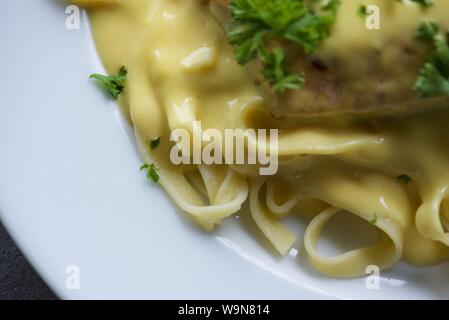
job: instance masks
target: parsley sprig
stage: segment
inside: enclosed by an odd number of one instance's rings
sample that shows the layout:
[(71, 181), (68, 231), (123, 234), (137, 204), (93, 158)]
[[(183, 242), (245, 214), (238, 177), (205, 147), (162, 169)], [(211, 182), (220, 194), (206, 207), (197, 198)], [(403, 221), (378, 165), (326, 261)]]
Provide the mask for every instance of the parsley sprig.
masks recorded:
[(235, 55), (238, 62), (243, 65), (255, 59), (260, 60), (262, 67), (262, 74), (267, 82), (271, 85), (274, 91), (282, 93), (290, 89), (299, 89), (304, 87), (304, 74), (294, 74), (287, 69), (286, 56), (280, 45), (272, 45), (280, 40), (293, 43), (301, 47), (307, 53), (313, 53), (322, 42), (329, 36), (330, 28), (334, 21), (341, 0), (328, 0), (317, 12), (303, 0), (233, 0), (230, 5), (233, 22), (228, 33), (229, 42), (235, 46)]
[(411, 0), (411, 1), (416, 3), (420, 5), (421, 7), (426, 8), (427, 8), (433, 5), (433, 1), (431, 0)]
[(405, 174), (398, 176), (397, 179), (405, 184), (408, 184), (412, 182), (412, 178), (409, 176)]
[(370, 223), (374, 225), (376, 225), (378, 220), (377, 212), (376, 214), (375, 212), (373, 216), (370, 220)]
[(126, 80), (127, 72), (126, 67), (122, 66), (119, 71), (117, 75), (107, 76), (99, 74), (94, 74), (90, 75), (89, 79), (95, 79), (105, 90), (109, 92), (114, 99), (117, 100), (119, 96), (124, 90), (124, 84)]
[(140, 168), (140, 171), (147, 171), (146, 175), (148, 179), (155, 183), (157, 183), (160, 179), (160, 177), (158, 173), (156, 172), (159, 170), (155, 165), (154, 163), (149, 164), (145, 163), (146, 164), (142, 164)]
[(439, 26), (436, 23), (432, 22), (423, 22), (419, 27), (416, 32), (416, 37), (422, 40), (427, 41), (433, 41), (434, 37), (438, 34), (439, 30)]
[(160, 144), (160, 137), (158, 137), (150, 141), (150, 149), (153, 150), (157, 148)]
[(434, 47), (434, 49), (429, 60), (428, 60), (420, 71), (414, 86), (414, 90), (423, 98), (437, 96), (449, 95), (449, 45), (447, 35), (440, 34), (438, 25), (428, 22), (423, 22), (417, 30), (416, 36), (420, 39), (432, 43)]
[(360, 17), (364, 18), (368, 15), (367, 11), (367, 7), (366, 5), (362, 5), (360, 6), (359, 7), (357, 13)]

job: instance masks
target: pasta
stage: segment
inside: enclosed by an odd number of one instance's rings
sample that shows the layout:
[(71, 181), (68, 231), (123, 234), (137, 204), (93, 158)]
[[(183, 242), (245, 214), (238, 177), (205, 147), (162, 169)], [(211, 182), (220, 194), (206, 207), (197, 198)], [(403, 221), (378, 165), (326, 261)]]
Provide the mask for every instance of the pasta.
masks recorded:
[[(449, 108), (398, 116), (356, 117), (349, 115), (335, 115), (319, 118), (274, 116), (267, 105), (267, 100), (247, 70), (235, 61), (233, 48), (228, 43), (218, 15), (227, 16), (219, 5), (197, 0), (159, 0), (73, 1), (82, 5), (103, 5), (89, 12), (98, 51), (108, 72), (113, 74), (124, 64), (128, 70), (126, 89), (119, 100), (133, 125), (140, 152), (145, 162), (156, 164), (161, 185), (180, 208), (190, 214), (195, 221), (206, 230), (212, 231), (223, 219), (240, 211), (247, 201), (255, 223), (279, 254), (286, 255), (296, 242), (297, 236), (284, 227), (282, 219), (294, 213), (309, 215), (311, 219), (304, 237), (304, 246), (312, 265), (322, 273), (336, 277), (362, 276), (368, 266), (375, 265), (384, 270), (403, 258), (414, 265), (428, 265), (447, 261), (449, 256), (449, 133), (446, 128), (449, 117)], [(170, 151), (174, 143), (169, 139), (172, 131), (181, 127), (195, 136), (194, 121), (201, 121), (204, 130), (214, 128), (222, 132), (226, 129), (279, 129), (278, 146), (263, 142), (256, 137), (249, 137), (246, 146), (248, 152), (275, 148), (279, 157), (279, 171), (273, 176), (259, 175), (260, 164), (185, 164), (175, 165), (170, 160)], [(340, 211), (345, 211), (371, 224), (378, 232), (378, 241), (373, 245), (352, 250), (331, 258), (318, 253), (317, 243), (323, 230)], [(360, 1), (347, 0), (344, 8), (356, 8)], [(160, 138), (160, 145), (153, 151), (148, 145), (156, 138)], [(438, 5), (448, 7), (444, 0), (433, 0)], [(200, 144), (192, 147), (193, 152), (204, 147)], [(355, 29), (353, 37), (360, 36)], [(404, 182), (401, 176), (411, 180)]]

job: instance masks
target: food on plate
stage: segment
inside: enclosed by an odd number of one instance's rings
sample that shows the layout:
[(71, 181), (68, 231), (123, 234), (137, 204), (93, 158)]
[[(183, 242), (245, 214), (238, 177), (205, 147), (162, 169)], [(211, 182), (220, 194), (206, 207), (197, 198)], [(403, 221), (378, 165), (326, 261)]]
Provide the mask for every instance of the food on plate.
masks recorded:
[[(384, 270), (402, 259), (414, 265), (425, 266), (443, 262), (449, 259), (449, 112), (449, 87), (448, 0), (421, 1), (362, 0), (326, 1), (282, 0), (242, 0), (220, 1), (188, 0), (139, 0), (89, 1), (74, 1), (87, 7), (98, 52), (109, 76), (96, 74), (91, 76), (118, 101), (131, 121), (144, 163), (141, 168), (150, 180), (165, 189), (177, 206), (186, 212), (204, 229), (211, 231), (226, 218), (248, 210), (255, 224), (279, 254), (286, 255), (294, 247), (301, 251), (303, 242), (311, 264), (324, 274), (336, 277), (351, 277), (365, 274), (366, 268), (374, 264)], [(194, 160), (196, 154), (204, 154), (213, 138), (225, 136), (227, 129), (240, 130), (269, 131), (269, 139), (262, 139), (261, 134), (245, 136), (245, 153), (252, 154), (261, 151), (278, 156), (276, 174), (261, 175), (262, 161), (253, 163), (203, 162)], [(324, 255), (316, 247), (324, 231), (342, 212), (357, 217), (358, 221), (377, 233), (377, 240), (332, 257)], [(186, 160), (190, 163), (173, 163), (174, 132), (181, 129), (188, 132), (192, 138)], [(296, 214), (309, 222), (302, 242), (296, 241), (302, 235), (286, 227), (285, 217)], [(219, 141), (212, 156), (220, 160), (226, 146)], [(214, 137), (205, 132), (219, 132)]]

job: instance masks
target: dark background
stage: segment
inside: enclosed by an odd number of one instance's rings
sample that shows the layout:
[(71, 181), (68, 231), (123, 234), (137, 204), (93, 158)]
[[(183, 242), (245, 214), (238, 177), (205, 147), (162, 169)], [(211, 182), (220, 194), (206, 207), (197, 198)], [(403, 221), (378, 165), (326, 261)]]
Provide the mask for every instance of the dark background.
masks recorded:
[(36, 273), (17, 247), (1, 223), (0, 224), (0, 300), (53, 300), (57, 298)]

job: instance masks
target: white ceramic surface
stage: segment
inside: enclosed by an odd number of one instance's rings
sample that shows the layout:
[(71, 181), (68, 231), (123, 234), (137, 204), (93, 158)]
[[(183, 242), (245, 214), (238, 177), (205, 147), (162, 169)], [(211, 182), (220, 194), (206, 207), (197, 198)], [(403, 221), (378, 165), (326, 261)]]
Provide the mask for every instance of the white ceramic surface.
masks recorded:
[[(57, 294), (64, 298), (270, 298), (274, 299), (337, 298), (449, 298), (449, 270), (447, 265), (421, 269), (412, 268), (402, 263), (383, 273), (380, 290), (367, 290), (364, 279), (339, 280), (326, 278), (312, 269), (305, 258), (299, 241), (298, 257), (278, 258), (268, 250), (266, 242), (257, 240), (260, 235), (246, 228), (245, 218), (231, 218), (212, 234), (202, 232), (174, 207), (162, 190), (147, 182), (138, 169), (140, 163), (129, 127), (114, 104), (88, 80), (89, 73), (102, 71), (84, 16), (80, 31), (71, 31), (65, 28), (65, 7), (54, 0), (15, 0), (0, 2), (2, 17), (0, 32), (0, 63), (2, 74), (0, 78), (0, 218), (38, 271)], [(72, 264), (80, 268), (80, 290), (69, 290), (66, 286), (66, 268)], [(305, 227), (293, 222), (289, 225), (300, 237)]]

